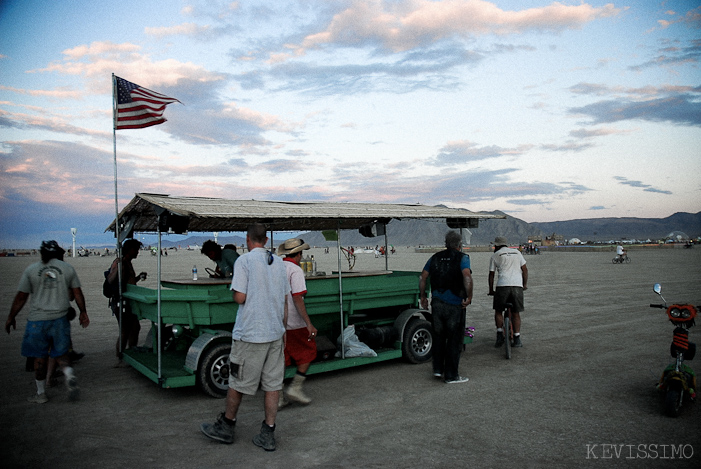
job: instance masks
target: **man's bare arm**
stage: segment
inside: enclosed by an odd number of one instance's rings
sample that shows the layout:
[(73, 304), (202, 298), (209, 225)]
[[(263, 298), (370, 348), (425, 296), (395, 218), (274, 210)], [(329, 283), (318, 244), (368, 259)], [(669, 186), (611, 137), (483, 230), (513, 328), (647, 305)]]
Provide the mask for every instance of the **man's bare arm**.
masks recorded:
[(15, 319), (25, 304), (29, 296), (28, 293), (18, 291), (13, 301), (11, 308), (10, 314), (9, 314), (5, 325), (5, 329), (8, 334), (10, 333), (10, 329), (11, 327), (16, 330), (16, 323)]

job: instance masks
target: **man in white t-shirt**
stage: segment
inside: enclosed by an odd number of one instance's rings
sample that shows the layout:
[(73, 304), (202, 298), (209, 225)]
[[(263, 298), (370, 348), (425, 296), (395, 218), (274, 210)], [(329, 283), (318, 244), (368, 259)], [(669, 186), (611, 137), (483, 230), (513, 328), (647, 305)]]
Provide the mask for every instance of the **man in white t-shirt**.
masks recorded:
[(622, 262), (625, 256), (625, 250), (622, 245), (618, 244), (617, 247), (616, 251), (619, 262)]
[(278, 247), (278, 254), (284, 257), (288, 280), (292, 291), (287, 296), (288, 316), (285, 349), (285, 366), (297, 365), (297, 371), (285, 393), (281, 392), (278, 407), (283, 407), (288, 403), (284, 396), (286, 395), (289, 400), (308, 405), (312, 400), (302, 391), (302, 386), (306, 378), (306, 373), (317, 354), (316, 341), (317, 330), (313, 325), (306, 310), (304, 296), (307, 292), (305, 275), (299, 264), (304, 250), (310, 249), (309, 245), (301, 239), (290, 238)]
[[(495, 311), (495, 322), (497, 330), (497, 336), (495, 347), (499, 347), (504, 343), (505, 337), (503, 329), (503, 311), (506, 303), (512, 303), (512, 317), (514, 336), (513, 347), (522, 347), (520, 332), (521, 321), (520, 314), (524, 309), (524, 302), (523, 291), (527, 289), (528, 271), (524, 257), (517, 249), (509, 248), (506, 237), (499, 236), (495, 238), (494, 247), (495, 252), (490, 259), (488, 282), (489, 286), (489, 296), (493, 296), (493, 307)], [(495, 271), (497, 275), (496, 290), (495, 287)]]

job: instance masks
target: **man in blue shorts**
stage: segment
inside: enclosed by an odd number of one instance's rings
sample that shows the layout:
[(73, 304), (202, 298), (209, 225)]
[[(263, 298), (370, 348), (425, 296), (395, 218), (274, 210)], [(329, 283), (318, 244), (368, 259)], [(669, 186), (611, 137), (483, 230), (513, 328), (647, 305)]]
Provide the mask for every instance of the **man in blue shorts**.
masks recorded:
[(274, 434), (276, 417), (278, 408), (279, 393), (283, 386), (284, 372), (284, 337), (287, 319), (286, 298), (291, 289), (282, 259), (264, 248), (267, 242), (266, 229), (263, 224), (254, 224), (248, 227), (246, 240), (249, 252), (239, 257), (234, 266), (234, 275), (231, 287), (235, 300), (239, 305), (235, 325), (232, 332), (232, 344), (230, 356), (230, 373), (225, 412), (220, 414), (215, 423), (201, 423), (201, 431), (208, 437), (227, 444), (233, 443), (237, 412), (244, 394), (254, 395), (259, 387), (264, 391), (265, 419), (262, 424), (260, 433), (253, 438), (253, 443), (269, 452), (276, 449)]
[(34, 365), (37, 393), (27, 400), (34, 403), (45, 403), (49, 401), (45, 391), (48, 357), (56, 358), (65, 376), (69, 400), (74, 400), (78, 398), (79, 391), (75, 374), (68, 357), (71, 342), (69, 321), (67, 315), (70, 305), (71, 292), (80, 311), (79, 321), (82, 327), (87, 327), (89, 323), (85, 302), (78, 277), (73, 267), (61, 259), (65, 251), (54, 240), (42, 242), (40, 249), (41, 261), (30, 265), (23, 273), (5, 327), (7, 333), (16, 328), (16, 317), (30, 298), (30, 310), (21, 349), (22, 356), (34, 358)]

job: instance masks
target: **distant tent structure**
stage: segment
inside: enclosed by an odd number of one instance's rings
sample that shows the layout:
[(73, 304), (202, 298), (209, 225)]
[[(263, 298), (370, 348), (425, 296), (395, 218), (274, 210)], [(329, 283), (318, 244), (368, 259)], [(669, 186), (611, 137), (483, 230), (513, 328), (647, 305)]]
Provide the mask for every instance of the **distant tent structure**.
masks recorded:
[(687, 234), (681, 231), (673, 231), (668, 234), (664, 239), (668, 242), (685, 242), (689, 240), (690, 238)]

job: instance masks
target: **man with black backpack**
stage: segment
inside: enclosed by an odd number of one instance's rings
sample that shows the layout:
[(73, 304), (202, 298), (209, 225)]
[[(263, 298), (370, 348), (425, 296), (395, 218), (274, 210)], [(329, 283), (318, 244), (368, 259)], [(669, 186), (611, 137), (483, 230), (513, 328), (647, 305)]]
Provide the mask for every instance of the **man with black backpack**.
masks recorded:
[(468, 378), (459, 376), (458, 368), (464, 337), (466, 307), (472, 302), (473, 290), (469, 256), (462, 252), (462, 240), (460, 234), (450, 230), (445, 237), (446, 249), (433, 255), (426, 264), (421, 274), (419, 283), (421, 307), (428, 310), (428, 300), (426, 294), (426, 282), (430, 278), (432, 298), (431, 307), (434, 337), (433, 350), (433, 369), (434, 377), (439, 378), (443, 377), (445, 383), (460, 383), (467, 382)]
[[(110, 294), (110, 307), (121, 328), (121, 343), (117, 339), (116, 353), (121, 365), (122, 352), (127, 348), (137, 347), (140, 325), (138, 318), (131, 310), (130, 306), (127, 301), (122, 305), (119, 289), (119, 258), (116, 257), (106, 275), (106, 279), (103, 285), (103, 294)], [(126, 291), (127, 284), (136, 285), (138, 281), (145, 280), (147, 276), (146, 272), (142, 272), (137, 276), (131, 262), (138, 256), (142, 243), (135, 239), (129, 239), (124, 242), (122, 249), (122, 279), (121, 284), (122, 292)]]

